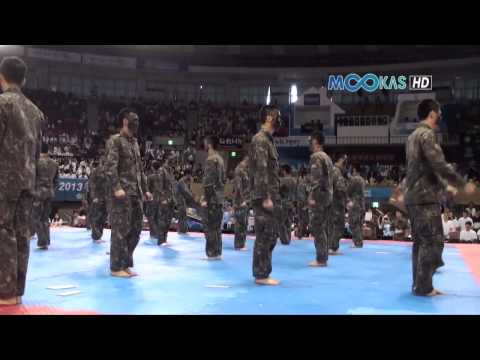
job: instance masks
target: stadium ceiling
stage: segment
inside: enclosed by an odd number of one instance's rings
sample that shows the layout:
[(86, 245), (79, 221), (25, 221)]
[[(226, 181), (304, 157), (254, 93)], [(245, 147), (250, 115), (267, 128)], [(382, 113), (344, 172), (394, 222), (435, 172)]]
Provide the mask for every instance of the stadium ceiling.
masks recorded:
[(178, 62), (186, 65), (264, 67), (299, 67), (367, 65), (388, 64), (464, 58), (480, 56), (480, 46), (475, 45), (335, 45), (25, 45), (32, 47), (49, 48), (53, 50), (58, 50), (108, 55), (155, 59), (172, 62)]

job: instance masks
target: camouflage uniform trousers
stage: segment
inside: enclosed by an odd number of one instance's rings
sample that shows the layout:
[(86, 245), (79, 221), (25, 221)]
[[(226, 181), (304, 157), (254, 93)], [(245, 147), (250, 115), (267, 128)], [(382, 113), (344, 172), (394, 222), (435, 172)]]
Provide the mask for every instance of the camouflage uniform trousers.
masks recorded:
[(309, 236), (308, 235), (308, 231), (309, 215), (308, 208), (306, 208), (307, 204), (305, 203), (299, 203), (297, 206), (297, 216), (298, 220), (297, 224), (298, 228), (298, 237), (300, 238)]
[(310, 227), (312, 234), (314, 238), (314, 243), (316, 251), (316, 258), (317, 262), (322, 263), (327, 263), (328, 259), (329, 241), (329, 227), (331, 223), (330, 217), (331, 215), (331, 205), (324, 205), (320, 206), (317, 206), (311, 210), (311, 222)]
[(110, 259), (110, 263), (111, 271), (121, 271), (133, 266), (133, 253), (139, 241), (143, 223), (142, 201), (139, 197), (133, 196), (128, 196), (122, 199), (113, 199), (112, 204), (111, 219), (112, 223)]
[(412, 289), (416, 294), (425, 295), (429, 293), (433, 290), (433, 275), (436, 269), (443, 263), (442, 258), (442, 254), (444, 246), (444, 239), (440, 205), (436, 204), (423, 205), (407, 206), (408, 215), (412, 226), (412, 238), (413, 242), (412, 253), (412, 268), (413, 282)]
[(216, 257), (222, 255), (222, 229), (221, 229), (223, 217), (223, 212), (222, 205), (214, 204), (209, 204), (208, 207), (203, 209), (202, 213), (204, 232), (206, 240), (206, 253), (208, 257)]
[(234, 249), (240, 249), (246, 246), (247, 227), (248, 215), (249, 211), (248, 207), (243, 207), (239, 206), (234, 208), (235, 227), (234, 228), (235, 232), (234, 243)]
[(253, 256), (253, 276), (257, 279), (265, 279), (269, 277), (272, 271), (272, 254), (277, 242), (277, 230), (278, 222), (275, 218), (279, 216), (280, 209), (278, 205), (278, 201), (272, 200), (274, 204), (273, 210), (271, 211), (264, 209), (262, 204), (262, 200), (255, 200), (253, 203), (255, 218), (255, 223), (254, 223), (256, 239), (255, 240)]
[(174, 214), (174, 203), (170, 202), (166, 204), (159, 203), (158, 212), (156, 218), (156, 222), (158, 230), (158, 245), (160, 245), (167, 242), (168, 233)]
[(178, 205), (177, 211), (178, 223), (178, 233), (181, 234), (186, 234), (188, 231), (187, 213), (187, 209), (186, 206), (182, 205)]
[(9, 298), (24, 295), (29, 256), (32, 221), (32, 212), (33, 198), (28, 192), (22, 192), (18, 199), (0, 199), (0, 298)]
[(150, 237), (153, 238), (158, 239), (159, 233), (158, 224), (157, 217), (158, 219), (159, 207), (159, 203), (160, 202), (154, 200), (146, 202), (145, 207), (145, 214), (148, 220), (150, 232)]
[(37, 234), (38, 239), (37, 244), (38, 247), (45, 247), (50, 245), (50, 226), (49, 219), (51, 212), (51, 199), (35, 199), (33, 205), (33, 218), (34, 230), (33, 232)]
[(293, 222), (293, 204), (288, 201), (281, 201), (281, 208), (279, 220), (279, 235), (281, 243), (288, 246), (291, 242), (291, 230)]
[(329, 248), (334, 251), (336, 251), (339, 249), (340, 241), (343, 236), (345, 225), (345, 209), (344, 205), (337, 202), (336, 203), (335, 198), (331, 208), (331, 211), (330, 236), (329, 237), (330, 241)]
[(365, 214), (363, 209), (359, 205), (354, 204), (352, 208), (348, 212), (348, 219), (350, 227), (352, 234), (352, 238), (353, 242), (356, 247), (363, 247), (363, 238), (362, 227)]
[(107, 209), (107, 205), (105, 200), (99, 200), (96, 202), (92, 202), (90, 209), (91, 209), (90, 213), (91, 213), (90, 217), (92, 233), (92, 239), (96, 241), (102, 238), (104, 227), (108, 217)]

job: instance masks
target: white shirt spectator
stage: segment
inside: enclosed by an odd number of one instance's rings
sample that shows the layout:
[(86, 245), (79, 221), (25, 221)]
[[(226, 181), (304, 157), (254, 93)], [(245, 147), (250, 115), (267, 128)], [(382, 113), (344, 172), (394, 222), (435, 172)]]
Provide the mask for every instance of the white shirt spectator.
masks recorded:
[(471, 230), (462, 230), (460, 233), (460, 241), (463, 242), (471, 242), (479, 240), (478, 239), (478, 237), (474, 230), (469, 229)]
[(459, 218), (458, 223), (461, 229), (461, 231), (465, 230), (465, 223), (468, 222), (472, 223), (473, 225), (473, 222), (471, 218), (467, 216), (468, 217), (463, 217)]
[(448, 239), (449, 229), (448, 221), (444, 221), (442, 218), (443, 232), (443, 233), (446, 239)]

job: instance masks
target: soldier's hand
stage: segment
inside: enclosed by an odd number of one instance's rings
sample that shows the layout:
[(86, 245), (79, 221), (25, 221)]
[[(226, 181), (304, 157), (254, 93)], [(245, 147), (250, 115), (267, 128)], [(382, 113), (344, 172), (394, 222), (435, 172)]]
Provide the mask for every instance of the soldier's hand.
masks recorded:
[(162, 200), (162, 205), (166, 205), (167, 203), (167, 202), (165, 199), (163, 202)]
[(467, 183), (464, 189), (464, 191), (467, 195), (471, 195), (475, 192), (476, 188), (476, 187), (473, 183), (469, 182), (470, 183)]
[(316, 205), (316, 201), (310, 198), (308, 201), (309, 207), (314, 207)]
[(126, 194), (124, 190), (122, 189), (115, 191), (115, 193), (114, 194), (117, 199), (122, 199), (126, 197)]
[(153, 196), (150, 192), (146, 192), (145, 195), (147, 201), (151, 201), (153, 200)]
[(241, 207), (246, 207), (247, 205), (246, 201), (245, 203), (244, 201), (241, 205)]
[(201, 203), (201, 207), (206, 208), (208, 205), (206, 201), (202, 201)]
[(98, 201), (98, 198), (95, 198), (95, 200), (94, 198), (92, 202), (94, 203), (98, 203), (99, 199)]
[(347, 209), (350, 210), (353, 206), (353, 202), (351, 201), (350, 200), (347, 204)]
[(264, 209), (268, 210), (272, 210), (273, 208), (273, 203), (271, 199), (269, 198), (268, 198), (264, 200), (262, 206), (263, 204)]
[(458, 193), (458, 189), (457, 188), (450, 185), (448, 185), (446, 191), (453, 196), (454, 196)]

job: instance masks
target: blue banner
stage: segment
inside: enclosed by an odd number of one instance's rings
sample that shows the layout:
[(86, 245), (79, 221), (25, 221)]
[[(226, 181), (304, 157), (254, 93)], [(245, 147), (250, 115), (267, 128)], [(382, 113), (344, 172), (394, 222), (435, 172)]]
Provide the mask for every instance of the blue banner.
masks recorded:
[(58, 183), (55, 194), (55, 202), (78, 202), (82, 200), (83, 195), (87, 189), (88, 183), (88, 179), (73, 179), (59, 178)]
[(372, 188), (367, 188), (365, 191), (365, 198), (375, 200), (388, 200), (390, 197), (392, 193), (393, 189), (389, 187), (370, 187)]

